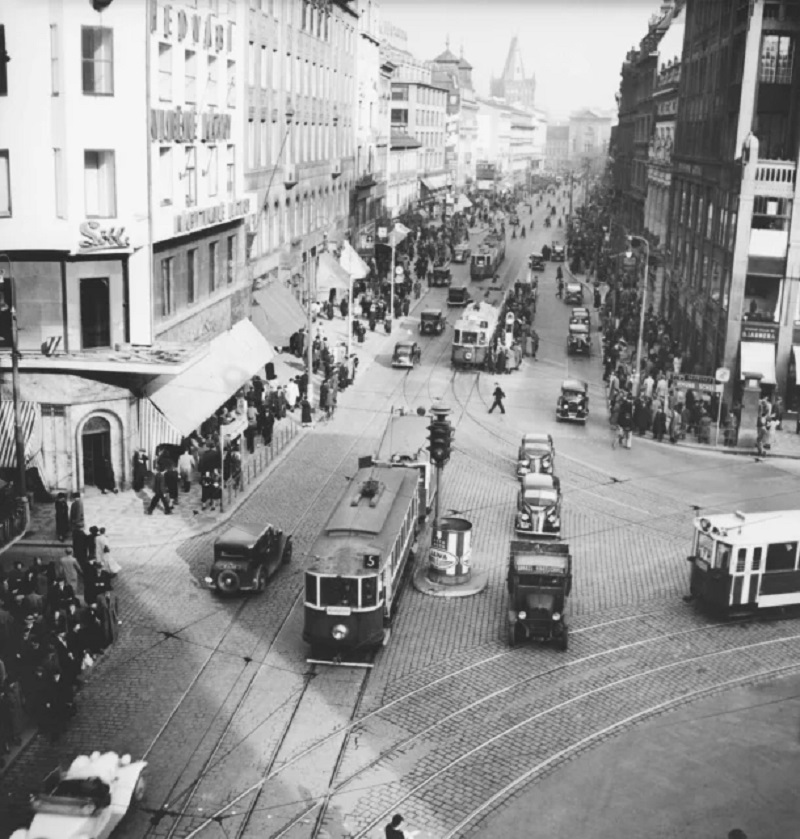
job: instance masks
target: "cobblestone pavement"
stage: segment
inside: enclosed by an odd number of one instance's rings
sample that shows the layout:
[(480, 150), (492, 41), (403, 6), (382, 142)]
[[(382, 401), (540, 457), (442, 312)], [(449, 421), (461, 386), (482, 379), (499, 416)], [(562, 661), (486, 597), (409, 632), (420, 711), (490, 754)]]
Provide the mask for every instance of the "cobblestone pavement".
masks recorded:
[[(451, 372), (447, 363), (450, 334), (423, 342), (423, 365), (407, 375), (390, 369), (390, 350), (399, 334), (384, 338), (371, 366), (359, 374), (358, 388), (343, 395), (336, 417), (313, 434), (304, 435), (235, 514), (235, 522), (273, 521), (295, 533), (295, 561), (275, 577), (263, 597), (221, 601), (202, 588), (214, 534), (126, 551), (121, 589), (123, 635), (87, 678), (77, 718), (58, 744), (37, 737), (4, 777), (0, 825), (13, 825), (27, 792), (56, 763), (95, 745), (148, 755), (151, 782), (143, 806), (118, 830), (119, 837), (224, 836), (378, 836), (385, 817), (399, 809), (424, 836), (481, 835), (483, 819), (550, 772), (643, 718), (737, 679), (748, 682), (797, 664), (800, 630), (794, 622), (715, 626), (679, 599), (686, 589), (685, 559), (693, 508), (797, 506), (797, 464), (772, 460), (766, 464), (658, 446), (613, 452), (601, 411), (583, 428), (555, 424), (553, 408), (560, 380), (577, 368), (562, 352), (568, 312), (549, 292), (555, 268), (547, 267), (537, 323), (542, 339), (539, 361), (525, 360), (522, 372), (502, 377), (508, 414), (486, 414), (494, 377)], [(371, 451), (392, 406), (426, 404), (438, 396), (450, 402), (456, 427), (455, 454), (445, 471), (442, 504), (474, 521), (473, 558), (490, 575), (486, 592), (467, 600), (428, 598), (407, 587), (391, 642), (369, 676), (342, 670), (318, 670), (306, 664), (297, 607), (304, 556), (360, 455)], [(551, 430), (557, 442), (556, 468), (564, 488), (564, 535), (575, 557), (575, 585), (570, 614), (573, 642), (569, 651), (505, 647), (505, 562), (517, 487), (513, 467), (520, 434), (531, 429)], [(504, 271), (511, 280), (522, 273), (530, 241), (512, 243)], [(579, 367), (596, 395), (600, 384), (597, 358)], [(444, 290), (433, 290), (425, 302), (444, 302)], [(414, 319), (406, 319), (400, 328), (414, 332)]]

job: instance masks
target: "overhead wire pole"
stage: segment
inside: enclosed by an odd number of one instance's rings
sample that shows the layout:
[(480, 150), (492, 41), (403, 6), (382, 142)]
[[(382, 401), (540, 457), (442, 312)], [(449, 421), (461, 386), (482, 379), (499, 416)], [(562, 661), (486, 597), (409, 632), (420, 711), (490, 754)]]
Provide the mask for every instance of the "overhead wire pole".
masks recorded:
[(646, 305), (649, 280), (649, 259), (650, 247), (649, 240), (641, 236), (630, 236), (631, 241), (637, 240), (645, 244), (645, 258), (643, 278), (643, 286), (641, 303), (640, 308), (640, 316), (639, 331), (637, 343), (636, 360), (635, 390), (638, 395), (641, 377), (641, 367), (643, 347), (643, 336), (645, 320)]

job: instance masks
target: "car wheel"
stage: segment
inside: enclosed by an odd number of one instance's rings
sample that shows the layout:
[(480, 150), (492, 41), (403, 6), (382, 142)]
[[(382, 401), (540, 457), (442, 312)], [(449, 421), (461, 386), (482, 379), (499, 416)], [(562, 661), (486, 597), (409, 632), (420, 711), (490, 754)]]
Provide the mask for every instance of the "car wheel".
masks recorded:
[(255, 585), (255, 590), (258, 592), (263, 592), (266, 587), (266, 576), (265, 569), (260, 566), (256, 574)]
[(143, 773), (139, 775), (134, 788), (132, 798), (136, 803), (140, 803), (144, 798), (146, 790), (146, 780)]
[(517, 629), (516, 624), (509, 624), (507, 632), (507, 642), (508, 646), (512, 648), (516, 646), (517, 642)]
[(232, 594), (236, 593), (240, 590), (241, 584), (237, 573), (233, 571), (221, 571), (217, 578), (217, 587), (219, 591), (225, 594)]
[(562, 634), (559, 640), (559, 648), (562, 652), (566, 652), (568, 650), (569, 640), (569, 634), (567, 626), (563, 626)]

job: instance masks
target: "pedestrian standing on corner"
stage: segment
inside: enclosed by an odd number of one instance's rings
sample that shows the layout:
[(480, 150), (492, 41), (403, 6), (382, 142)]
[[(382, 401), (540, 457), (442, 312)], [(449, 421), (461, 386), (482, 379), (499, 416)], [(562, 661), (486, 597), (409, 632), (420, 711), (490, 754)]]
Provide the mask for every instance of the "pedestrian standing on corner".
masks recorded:
[(164, 484), (173, 506), (178, 505), (179, 503), (179, 476), (173, 464), (170, 464), (164, 475)]
[(189, 492), (191, 487), (191, 479), (193, 470), (195, 466), (195, 458), (186, 447), (178, 458), (178, 468), (179, 476), (182, 486), (184, 492)]
[(153, 497), (147, 510), (147, 514), (151, 515), (159, 502), (163, 503), (165, 515), (168, 515), (172, 513), (169, 500), (166, 491), (166, 487), (164, 473), (159, 465), (153, 479)]
[(59, 541), (64, 542), (70, 530), (70, 523), (69, 508), (66, 493), (58, 493), (55, 503), (55, 516), (56, 534)]
[(505, 398), (505, 394), (500, 387), (498, 383), (495, 383), (495, 387), (493, 394), (494, 400), (488, 412), (492, 413), (495, 407), (499, 407), (502, 414), (506, 414), (502, 400)]

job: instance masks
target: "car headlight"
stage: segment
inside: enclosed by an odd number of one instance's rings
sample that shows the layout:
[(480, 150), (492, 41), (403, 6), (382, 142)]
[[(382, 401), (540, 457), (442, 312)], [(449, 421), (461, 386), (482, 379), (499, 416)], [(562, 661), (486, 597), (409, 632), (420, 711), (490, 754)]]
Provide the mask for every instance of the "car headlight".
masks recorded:
[(555, 522), (556, 521), (558, 517), (556, 512), (554, 509), (547, 512), (547, 520), (551, 522)]
[(346, 638), (349, 633), (348, 629), (345, 625), (341, 624), (337, 624), (331, 629), (331, 634), (334, 640), (340, 641)]
[(204, 579), (205, 583), (209, 585), (212, 585), (214, 581), (212, 577), (208, 576), (207, 575)]
[(554, 612), (552, 616), (552, 620), (555, 621), (559, 621), (561, 618), (561, 614), (557, 612)]
[(525, 620), (528, 614), (524, 611), (520, 611), (518, 614), (518, 618), (521, 620)]
[(521, 521), (526, 522), (530, 521), (530, 517), (529, 514), (525, 513), (521, 513), (520, 518)]

